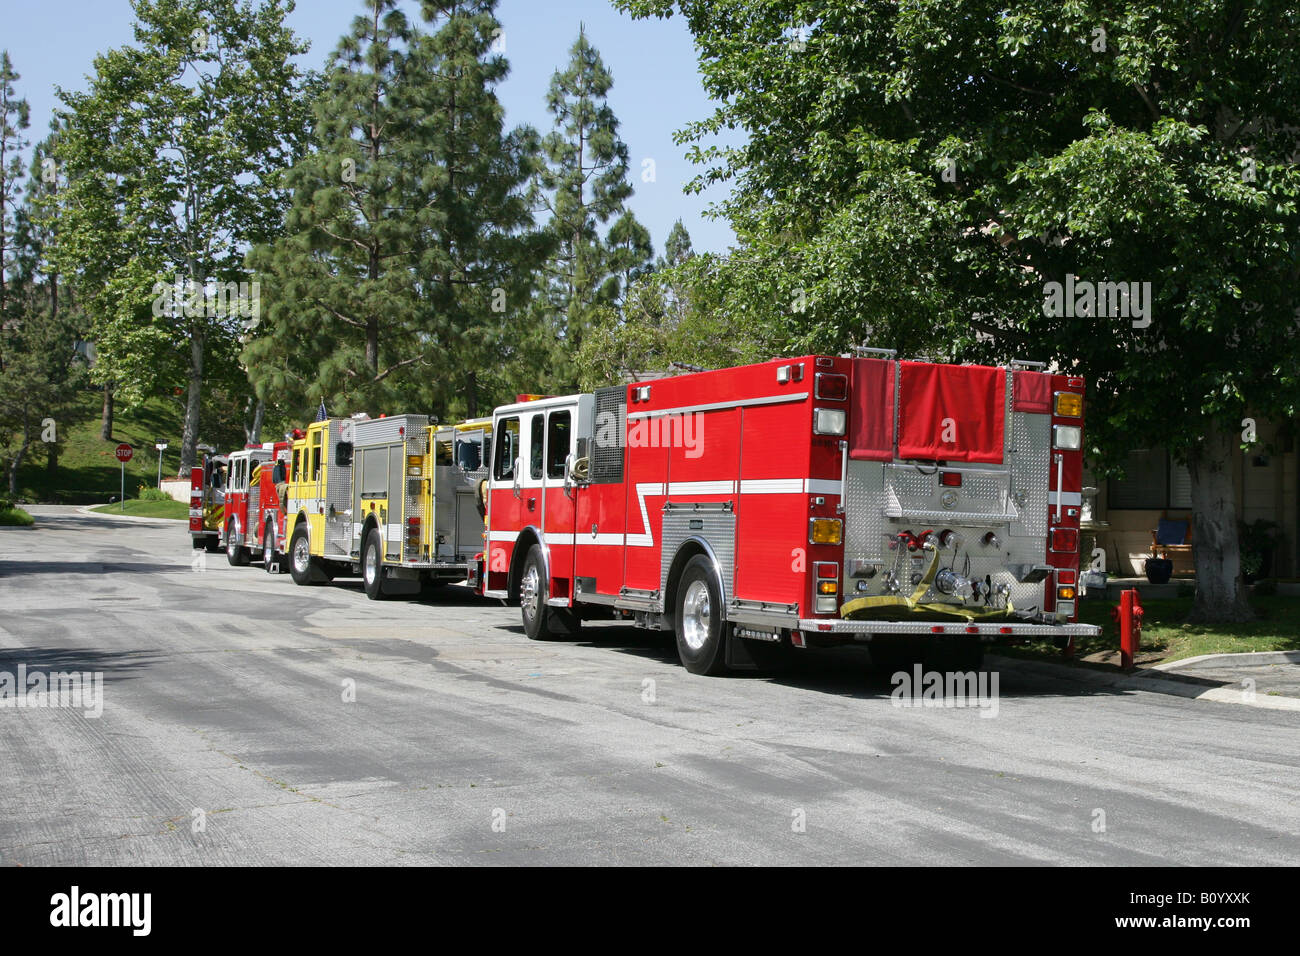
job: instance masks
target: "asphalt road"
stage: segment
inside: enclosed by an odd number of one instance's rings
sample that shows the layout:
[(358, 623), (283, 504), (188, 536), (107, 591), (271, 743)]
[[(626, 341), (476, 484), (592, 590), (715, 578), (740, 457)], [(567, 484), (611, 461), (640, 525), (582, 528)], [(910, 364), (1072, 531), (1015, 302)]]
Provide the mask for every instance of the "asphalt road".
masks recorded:
[(309, 589), (211, 554), (197, 569), (180, 523), (128, 523), (84, 516), (69, 508), (36, 508), (38, 529), (0, 529), (0, 672), (90, 671), (103, 673), (102, 716), (71, 708), (0, 709), (0, 864), (1190, 864), (1300, 864), (1300, 714), (1083, 684), (1019, 664), (1001, 674), (997, 712), (973, 708), (901, 708), (861, 653), (813, 653), (787, 677), (696, 678), (680, 669), (671, 640), (615, 623), (588, 628), (578, 643), (533, 643), (523, 635), (517, 613), (455, 587), (421, 602), (368, 602), (354, 580)]

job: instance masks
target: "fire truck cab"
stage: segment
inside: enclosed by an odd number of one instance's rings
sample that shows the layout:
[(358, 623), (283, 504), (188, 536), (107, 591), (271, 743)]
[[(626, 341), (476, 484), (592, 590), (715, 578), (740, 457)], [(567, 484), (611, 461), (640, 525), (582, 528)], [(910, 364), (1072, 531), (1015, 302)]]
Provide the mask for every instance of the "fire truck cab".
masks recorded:
[(272, 453), (269, 447), (259, 446), (230, 453), (227, 457), (227, 471), (225, 485), (225, 513), (223, 543), (228, 562), (233, 566), (244, 566), (250, 562), (253, 543), (257, 541), (258, 518), (260, 511), (259, 503), (261, 491), (260, 482), (254, 480), (254, 474), (261, 464), (271, 459)]
[(1097, 628), (1077, 624), (1076, 602), (1082, 448), (1083, 380), (1021, 367), (952, 366), (887, 358), (810, 355), (737, 368), (694, 373), (497, 408), (481, 591), (521, 605), (525, 631), (534, 639), (571, 633), (598, 610), (632, 617), (642, 626), (674, 630), (683, 665), (696, 674), (756, 665), (783, 648), (849, 642), (871, 643), (875, 655), (926, 659), (929, 649), (941, 646), (976, 667), (988, 642), (1094, 634)]

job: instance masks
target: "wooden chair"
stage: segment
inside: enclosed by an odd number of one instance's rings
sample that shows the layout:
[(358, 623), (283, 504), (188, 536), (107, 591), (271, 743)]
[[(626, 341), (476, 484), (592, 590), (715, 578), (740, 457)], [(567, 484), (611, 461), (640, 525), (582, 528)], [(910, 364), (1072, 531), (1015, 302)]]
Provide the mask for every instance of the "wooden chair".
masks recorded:
[(1151, 549), (1154, 557), (1171, 559), (1174, 563), (1174, 573), (1194, 573), (1192, 549), (1193, 523), (1190, 515), (1170, 518), (1167, 512), (1157, 521), (1157, 528), (1151, 531), (1152, 540)]

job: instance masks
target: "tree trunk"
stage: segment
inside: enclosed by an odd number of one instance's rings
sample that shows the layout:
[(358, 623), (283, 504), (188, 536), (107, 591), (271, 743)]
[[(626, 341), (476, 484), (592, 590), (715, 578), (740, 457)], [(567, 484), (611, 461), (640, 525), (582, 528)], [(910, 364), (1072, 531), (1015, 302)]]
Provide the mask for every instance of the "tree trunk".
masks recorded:
[(264, 400), (258, 399), (254, 408), (252, 421), (250, 426), (246, 427), (246, 443), (255, 445), (261, 443), (260, 433), (264, 421), (265, 411), (265, 404)]
[(23, 441), (18, 450), (11, 459), (9, 471), (9, 495), (11, 499), (16, 501), (19, 494), (18, 481), (19, 471), (27, 450), (30, 444), (30, 432), (26, 415), (24, 415), (23, 430)]
[(181, 451), (180, 473), (185, 474), (193, 467), (197, 459), (196, 449), (200, 422), (201, 392), (203, 380), (203, 354), (204, 336), (202, 330), (197, 325), (192, 327), (190, 336), (191, 356)]
[(1232, 463), (1235, 434), (1224, 431), (1218, 423), (1206, 423), (1205, 440), (1192, 448), (1188, 463), (1193, 511), (1193, 553), (1196, 572), (1196, 596), (1189, 622), (1202, 623), (1242, 622), (1253, 619), (1241, 575), (1238, 524)]
[(114, 401), (114, 396), (112, 383), (104, 384), (101, 423), (101, 440), (109, 441), (113, 439)]

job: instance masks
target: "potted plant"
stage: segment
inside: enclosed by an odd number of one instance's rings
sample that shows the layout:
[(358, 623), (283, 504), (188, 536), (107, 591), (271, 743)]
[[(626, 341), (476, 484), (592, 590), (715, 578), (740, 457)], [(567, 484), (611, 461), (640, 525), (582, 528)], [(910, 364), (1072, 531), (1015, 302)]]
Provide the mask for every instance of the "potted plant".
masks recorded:
[(1157, 551), (1151, 558), (1146, 559), (1144, 566), (1145, 573), (1149, 582), (1153, 584), (1165, 584), (1170, 581), (1173, 570), (1173, 560), (1160, 557)]

